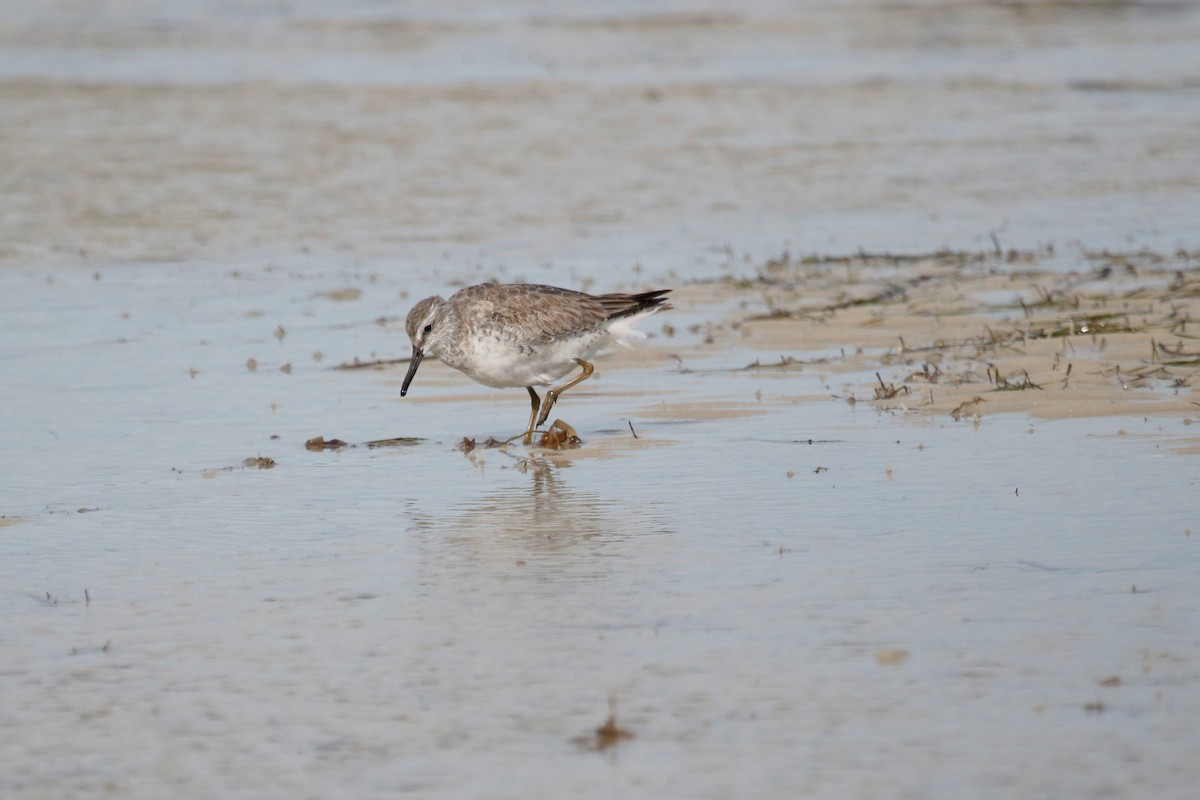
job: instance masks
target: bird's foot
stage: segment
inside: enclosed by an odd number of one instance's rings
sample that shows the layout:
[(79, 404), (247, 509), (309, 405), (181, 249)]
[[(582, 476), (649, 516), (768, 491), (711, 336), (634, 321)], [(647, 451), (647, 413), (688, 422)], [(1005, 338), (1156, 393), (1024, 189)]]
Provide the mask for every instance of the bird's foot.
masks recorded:
[(521, 433), (519, 433), (505, 440), (504, 444), (510, 444), (518, 439), (522, 439), (522, 444), (527, 446), (531, 444), (533, 435), (535, 431), (533, 427)]

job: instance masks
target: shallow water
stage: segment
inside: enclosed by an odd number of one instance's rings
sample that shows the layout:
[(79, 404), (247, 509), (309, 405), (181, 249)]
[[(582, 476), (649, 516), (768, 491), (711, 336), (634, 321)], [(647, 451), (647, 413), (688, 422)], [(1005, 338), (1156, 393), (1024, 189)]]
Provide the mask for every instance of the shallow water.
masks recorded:
[[(0, 450), (0, 787), (5, 796), (293, 796), (1062, 797), (1190, 797), (1200, 777), (1193, 736), (1200, 705), (1200, 517), (1196, 510), (1196, 413), (1157, 413), (1041, 421), (1016, 413), (986, 413), (980, 422), (843, 399), (869, 395), (874, 375), (821, 364), (743, 369), (835, 351), (850, 342), (739, 340), (730, 324), (770, 309), (762, 294), (694, 280), (755, 275), (777, 253), (1034, 248), (1047, 270), (1080, 270), (1086, 248), (1197, 250), (1197, 4), (748, 3), (735, 12), (684, 2), (647, 17), (640, 6), (466, 5), (385, 9), (369, 3), (278, 7), (136, 2), (98, 13), (77, 4), (30, 4), (1, 12), (0, 399), (7, 425)], [(462, 439), (512, 436), (528, 418), (526, 394), (485, 389), (432, 362), (400, 400), (404, 365), (340, 371), (337, 364), (407, 356), (402, 316), (416, 298), (493, 277), (605, 289), (678, 286), (676, 310), (644, 326), (653, 339), (597, 361), (598, 373), (555, 408), (585, 439), (579, 450), (457, 449)], [(628, 740), (597, 749), (611, 699)], [(354, 446), (313, 453), (304, 442), (318, 435)]]
[[(594, 386), (565, 396), (558, 409), (586, 439), (579, 451), (455, 450), (457, 438), (509, 434), (525, 420), (525, 396), (479, 388), (430, 363), (404, 401), (397, 396), (403, 370), (336, 372), (331, 364), (404, 349), (398, 320), (382, 328), (370, 320), (399, 290), (392, 280), (246, 269), (236, 279), (193, 266), (148, 265), (89, 275), (6, 271), (4, 318), (47, 346), (6, 352), (5, 515), (23, 518), (0, 534), (8, 793), (83, 792), (128, 796), (278, 793), (417, 793), (441, 796), (631, 792), (696, 796), (896, 794), (1175, 795), (1195, 777), (1190, 736), (1197, 704), (1197, 549), (1193, 457), (1174, 452), (1179, 420), (1099, 419), (1034, 423), (1018, 415), (988, 416), (978, 428), (944, 418), (913, 420), (833, 401), (796, 401), (827, 390), (811, 372), (681, 371), (673, 359), (642, 365), (602, 358)], [(604, 720), (610, 695), (633, 738), (600, 755), (577, 743)], [(696, 367), (749, 363), (750, 351), (702, 355), (698, 332), (673, 341)], [(303, 442), (318, 434), (361, 446), (310, 453)], [(354, 303), (313, 296), (348, 284), (364, 289)], [(420, 437), (417, 444), (370, 450), (362, 442), (393, 436)], [(273, 457), (274, 469), (242, 468), (245, 456)]]

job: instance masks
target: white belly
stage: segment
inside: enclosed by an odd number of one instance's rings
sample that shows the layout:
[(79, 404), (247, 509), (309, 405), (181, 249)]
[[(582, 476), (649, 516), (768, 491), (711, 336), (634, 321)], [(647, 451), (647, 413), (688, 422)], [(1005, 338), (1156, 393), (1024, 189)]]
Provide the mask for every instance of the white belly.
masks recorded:
[(471, 348), (442, 360), (482, 384), (494, 388), (514, 388), (549, 385), (579, 369), (576, 359), (588, 360), (611, 339), (603, 330), (586, 337), (567, 339), (526, 347), (520, 347), (511, 342), (493, 338), (480, 340)]
[(519, 344), (515, 339), (502, 336), (466, 337), (461, 346), (431, 353), (483, 385), (495, 388), (537, 387), (552, 384), (579, 369), (576, 360), (589, 360), (601, 349), (614, 342), (624, 345), (631, 339), (644, 338), (645, 334), (635, 329), (635, 324), (658, 309), (653, 309), (609, 322), (606, 327), (599, 327), (572, 337), (562, 337), (551, 342)]

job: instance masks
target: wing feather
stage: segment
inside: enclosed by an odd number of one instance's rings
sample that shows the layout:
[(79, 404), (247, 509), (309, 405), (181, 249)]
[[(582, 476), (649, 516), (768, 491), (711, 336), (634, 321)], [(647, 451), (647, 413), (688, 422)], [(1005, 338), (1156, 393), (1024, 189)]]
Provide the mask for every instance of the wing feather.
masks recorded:
[(451, 301), (462, 301), (470, 310), (469, 314), (476, 323), (500, 325), (513, 336), (524, 341), (551, 341), (564, 336), (595, 328), (612, 319), (667, 306), (664, 295), (671, 290), (661, 290), (631, 295), (619, 293), (596, 295), (540, 284), (481, 284), (461, 289)]

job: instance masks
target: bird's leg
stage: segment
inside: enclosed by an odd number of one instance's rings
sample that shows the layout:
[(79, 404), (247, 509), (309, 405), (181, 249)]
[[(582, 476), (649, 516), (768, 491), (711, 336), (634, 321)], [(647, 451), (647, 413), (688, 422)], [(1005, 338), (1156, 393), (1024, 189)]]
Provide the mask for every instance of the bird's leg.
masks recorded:
[(518, 438), (522, 438), (525, 445), (530, 445), (532, 441), (532, 436), (535, 431), (537, 415), (541, 404), (541, 399), (532, 387), (526, 387), (530, 397), (532, 410), (529, 424), (526, 431), (515, 435), (506, 440), (505, 444), (511, 443)]
[(533, 434), (537, 417), (541, 404), (541, 399), (532, 387), (526, 387), (531, 399), (532, 409), (528, 427), (526, 431), (523, 435), (523, 444), (527, 445), (531, 444)]
[(560, 387), (551, 389), (546, 392), (545, 398), (536, 424), (539, 426), (546, 421), (555, 402), (562, 393), (590, 377), (594, 371), (593, 365), (581, 359), (574, 360), (583, 370), (581, 374)]

